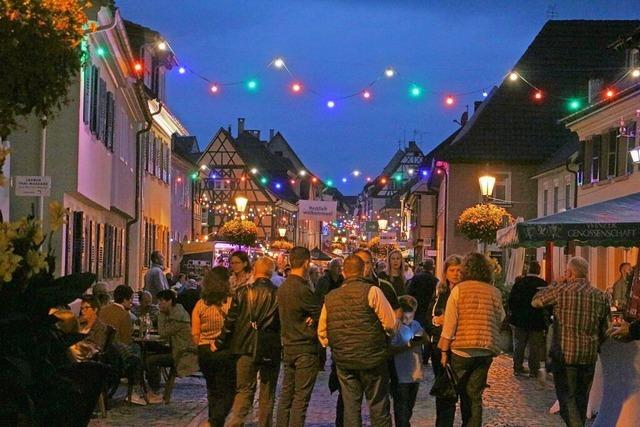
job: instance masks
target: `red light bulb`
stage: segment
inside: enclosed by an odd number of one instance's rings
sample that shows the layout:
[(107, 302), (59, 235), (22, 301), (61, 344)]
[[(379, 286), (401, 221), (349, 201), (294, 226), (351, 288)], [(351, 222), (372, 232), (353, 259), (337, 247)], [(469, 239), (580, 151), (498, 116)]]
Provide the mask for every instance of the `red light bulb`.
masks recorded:
[(213, 93), (215, 94), (219, 92), (219, 86), (217, 84), (213, 84), (210, 88), (211, 93)]
[(296, 83), (292, 84), (291, 88), (294, 93), (300, 93), (302, 90), (302, 85), (299, 83)]
[(372, 95), (370, 91), (366, 90), (362, 92), (362, 96), (363, 98), (368, 100), (369, 99), (370, 99)]
[(615, 92), (611, 89), (609, 89), (608, 91), (607, 89), (606, 96), (609, 98), (613, 97), (615, 94)]
[(447, 96), (445, 100), (446, 105), (451, 106), (455, 103), (455, 100), (453, 96)]
[(541, 100), (543, 97), (543, 95), (541, 91), (536, 91), (534, 95), (534, 99), (539, 100)]
[(142, 71), (142, 67), (143, 68), (141, 63), (137, 62), (134, 65), (134, 70), (138, 73)]

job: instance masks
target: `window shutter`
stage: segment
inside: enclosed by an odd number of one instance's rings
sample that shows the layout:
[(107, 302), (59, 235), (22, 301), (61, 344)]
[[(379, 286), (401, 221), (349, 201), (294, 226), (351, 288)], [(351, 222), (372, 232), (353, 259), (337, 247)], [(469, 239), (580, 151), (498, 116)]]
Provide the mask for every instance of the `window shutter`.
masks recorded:
[(84, 248), (86, 243), (84, 230), (85, 226), (85, 220), (83, 212), (73, 212), (73, 229), (72, 233), (73, 237), (72, 252), (72, 269), (73, 273), (79, 273), (83, 272), (83, 258), (85, 254)]
[(105, 142), (108, 150), (112, 152), (114, 151), (115, 127), (115, 103), (114, 94), (108, 91), (107, 96), (107, 108), (106, 135)]
[(96, 66), (92, 66), (91, 80), (90, 111), (90, 131), (96, 135), (97, 124), (98, 120), (98, 99), (99, 77), (99, 70)]
[[(616, 144), (617, 142), (617, 176), (623, 176), (627, 174), (627, 162), (626, 160), (628, 156), (627, 142), (627, 138), (623, 135), (619, 135), (618, 136), (616, 132), (617, 139)], [(627, 132), (630, 130), (631, 126), (627, 126)]]
[(170, 154), (171, 152), (168, 146), (165, 146), (165, 160), (164, 164), (165, 166), (165, 170), (164, 181), (167, 183), (171, 182), (170, 181)]
[(161, 165), (162, 158), (162, 154), (161, 150), (163, 145), (161, 140), (160, 139), (156, 139), (155, 144), (156, 142), (155, 153), (155, 176), (159, 178), (161, 178), (161, 171), (162, 163)]
[(149, 137), (149, 153), (148, 166), (148, 170), (149, 174), (153, 174), (155, 169), (155, 138), (152, 134)]
[(592, 160), (593, 140), (589, 139), (584, 142), (584, 150), (583, 161), (584, 177), (583, 181), (586, 185), (591, 182), (592, 165)]
[(97, 269), (96, 273), (99, 279), (104, 278), (104, 271), (105, 249), (105, 224), (99, 223), (101, 224), (97, 224), (97, 260), (96, 258), (97, 265)]
[(151, 136), (150, 132), (146, 132), (144, 135), (143, 141), (144, 149), (144, 168), (147, 173), (149, 172), (150, 156), (150, 142)]
[(89, 124), (91, 115), (91, 96), (92, 82), (92, 78), (93, 66), (88, 65), (83, 68), (83, 120), (84, 124)]

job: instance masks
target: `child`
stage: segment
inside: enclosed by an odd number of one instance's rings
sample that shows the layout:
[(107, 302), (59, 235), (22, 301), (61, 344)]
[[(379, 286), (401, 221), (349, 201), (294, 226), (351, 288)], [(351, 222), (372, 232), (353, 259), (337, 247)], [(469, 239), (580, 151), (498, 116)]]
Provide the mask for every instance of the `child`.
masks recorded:
[(422, 367), (422, 351), (421, 346), (425, 343), (424, 336), (424, 331), (419, 322), (415, 321), (414, 317), (417, 306), (417, 301), (413, 296), (405, 295), (399, 298), (400, 309), (402, 310), (402, 319), (397, 333), (391, 341), (391, 351), (394, 356), (394, 362), (397, 378), (392, 387), (395, 422), (396, 427), (409, 427), (418, 391), (420, 382), (423, 378)]

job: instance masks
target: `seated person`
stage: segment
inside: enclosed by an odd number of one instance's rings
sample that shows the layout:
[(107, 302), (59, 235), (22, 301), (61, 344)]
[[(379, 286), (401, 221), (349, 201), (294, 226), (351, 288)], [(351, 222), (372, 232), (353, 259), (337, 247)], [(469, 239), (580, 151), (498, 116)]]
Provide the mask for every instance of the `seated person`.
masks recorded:
[(98, 302), (101, 307), (106, 305), (111, 302), (111, 298), (109, 294), (107, 284), (104, 282), (96, 282), (92, 287), (92, 295), (97, 298)]
[(87, 295), (82, 298), (80, 309), (80, 315), (79, 319), (80, 325), (80, 333), (86, 334), (86, 338), (71, 346), (70, 350), (73, 360), (77, 362), (81, 362), (90, 360), (98, 353), (104, 350), (107, 338), (107, 327), (98, 317), (100, 307), (98, 297), (91, 295)]
[(137, 319), (140, 319), (142, 316), (149, 315), (153, 324), (153, 325), (157, 325), (158, 310), (158, 306), (153, 303), (153, 298), (150, 292), (146, 291), (140, 291), (138, 294), (139, 304), (131, 309)]
[(158, 317), (158, 332), (161, 337), (169, 341), (171, 348), (171, 353), (151, 355), (147, 357), (147, 377), (149, 385), (153, 394), (149, 397), (150, 402), (157, 400), (157, 396), (160, 386), (160, 373), (158, 369), (162, 366), (167, 367), (176, 366), (178, 376), (186, 376), (196, 372), (199, 368), (197, 356), (197, 349), (191, 338), (191, 330), (190, 317), (181, 304), (176, 304), (176, 293), (171, 290), (162, 290), (156, 296), (160, 311)]
[(182, 291), (177, 298), (177, 303), (183, 306), (187, 313), (191, 316), (196, 304), (200, 298), (200, 288), (197, 282), (193, 279), (189, 279), (185, 285)]
[(114, 302), (106, 305), (100, 310), (99, 315), (100, 320), (114, 328), (116, 332), (119, 342), (126, 345), (132, 344), (133, 322), (129, 313), (132, 306), (133, 290), (129, 286), (123, 285), (118, 285), (114, 291)]
[(179, 295), (183, 290), (184, 290), (187, 283), (187, 279), (185, 274), (181, 273), (176, 276), (176, 280), (174, 284), (172, 285), (171, 289), (175, 290)]

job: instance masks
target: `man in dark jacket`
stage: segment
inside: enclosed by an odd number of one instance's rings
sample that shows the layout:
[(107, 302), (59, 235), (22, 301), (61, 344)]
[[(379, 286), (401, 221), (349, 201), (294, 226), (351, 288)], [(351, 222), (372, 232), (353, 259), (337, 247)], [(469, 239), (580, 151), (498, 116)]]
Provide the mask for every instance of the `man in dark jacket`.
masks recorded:
[(381, 290), (362, 278), (365, 266), (363, 260), (354, 254), (345, 259), (343, 268), (346, 279), (342, 287), (329, 293), (326, 297), (319, 321), (318, 334), (321, 345), (331, 347), (344, 403), (344, 426), (362, 426), (361, 405), (363, 394), (367, 397), (372, 426), (391, 426), (387, 356), (387, 335), (395, 332), (397, 324), (396, 316)]
[(322, 276), (318, 282), (315, 293), (322, 301), (329, 292), (340, 287), (344, 279), (342, 275), (342, 258), (335, 258), (330, 261), (327, 272)]
[(434, 260), (428, 257), (421, 265), (422, 269), (410, 281), (407, 288), (407, 292), (417, 300), (418, 304), (415, 314), (415, 320), (419, 322), (424, 329), (431, 321), (431, 313), (427, 310), (430, 304), (436, 288), (438, 280), (434, 275)]
[(515, 283), (510, 294), (509, 301), (510, 323), (513, 327), (514, 345), (514, 354), (513, 358), (515, 375), (525, 375), (526, 371), (523, 366), (525, 349), (529, 344), (529, 355), (528, 359), (529, 375), (535, 378), (540, 367), (540, 361), (545, 359), (546, 347), (546, 336), (547, 322), (545, 310), (540, 308), (532, 308), (531, 301), (539, 289), (547, 286), (547, 282), (539, 277), (541, 269), (539, 262), (532, 261), (526, 276)]
[(255, 395), (258, 371), (260, 373), (259, 426), (268, 427), (272, 424), (276, 387), (280, 366), (279, 356), (269, 363), (259, 363), (253, 358), (259, 330), (279, 333), (280, 327), (277, 298), (277, 289), (270, 280), (275, 266), (270, 258), (262, 257), (255, 261), (253, 276), (255, 280), (253, 284), (242, 287), (237, 291), (220, 336), (215, 343), (216, 348), (228, 347), (232, 353), (238, 355), (236, 370), (236, 393), (231, 411), (224, 426), (239, 427), (244, 425), (245, 419), (251, 410)]
[(319, 297), (312, 292), (308, 278), (311, 259), (309, 249), (302, 247), (295, 247), (290, 251), (289, 258), (291, 266), (291, 272), (278, 291), (278, 299), (282, 341), (284, 352), (284, 371), (283, 380), (276, 420), (277, 427), (301, 426), (305, 424), (306, 413), (319, 368), (317, 329), (321, 308)]

